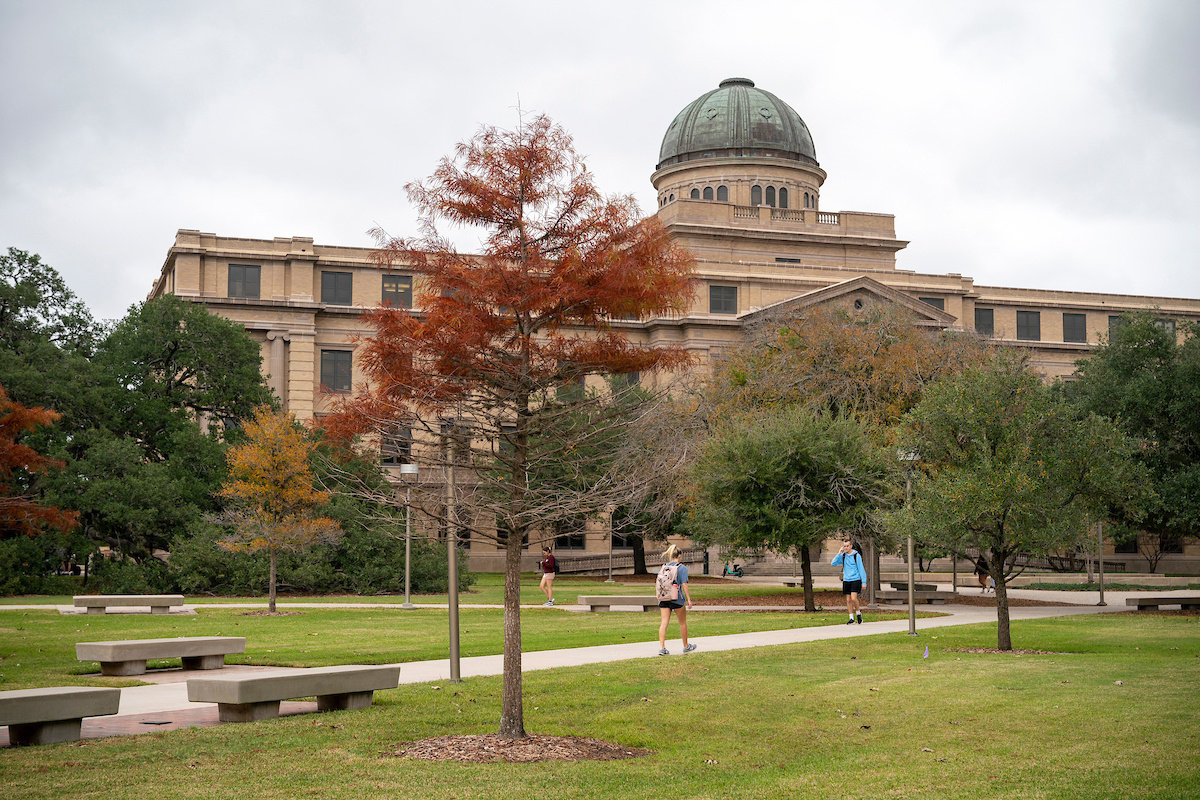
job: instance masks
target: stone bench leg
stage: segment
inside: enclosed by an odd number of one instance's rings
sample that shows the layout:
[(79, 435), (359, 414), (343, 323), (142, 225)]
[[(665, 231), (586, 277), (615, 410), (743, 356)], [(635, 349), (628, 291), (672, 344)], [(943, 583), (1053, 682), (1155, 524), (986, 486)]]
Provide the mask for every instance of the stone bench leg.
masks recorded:
[(71, 741), (75, 741), (80, 738), (81, 728), (81, 718), (33, 723), (14, 724), (9, 726), (9, 736), (10, 744), (14, 746), (37, 745)]
[(220, 722), (245, 722), (277, 718), (279, 714), (280, 700), (242, 704), (222, 703), (218, 704), (218, 717)]
[(169, 614), (169, 606), (151, 606), (151, 614)]
[(317, 711), (328, 711), (357, 709), (369, 707), (372, 703), (373, 691), (365, 691), (321, 696), (317, 696)]
[(86, 612), (89, 615), (102, 615), (106, 613), (106, 607), (102, 606), (88, 606)]
[(1156, 604), (1152, 605), (1148, 604), (1137, 604), (1137, 610), (1158, 610), (1159, 606)]
[(1181, 604), (1181, 609), (1186, 610), (1200, 610), (1200, 604), (1196, 603), (1186, 602)]
[(203, 670), (220, 669), (224, 667), (224, 654), (217, 654), (213, 655), (189, 656), (182, 657), (182, 665), (184, 669), (191, 670)]
[(105, 662), (101, 662), (101, 674), (107, 676), (129, 676), (145, 674), (147, 670), (147, 660), (127, 660), (125, 661)]

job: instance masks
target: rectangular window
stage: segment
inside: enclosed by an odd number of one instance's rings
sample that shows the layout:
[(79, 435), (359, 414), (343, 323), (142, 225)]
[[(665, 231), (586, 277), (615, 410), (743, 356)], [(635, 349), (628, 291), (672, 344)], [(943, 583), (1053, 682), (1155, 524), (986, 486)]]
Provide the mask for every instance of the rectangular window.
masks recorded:
[(346, 272), (335, 272), (321, 271), (321, 302), (331, 305), (340, 305), (347, 306), (352, 305), (352, 273)]
[(623, 373), (612, 376), (611, 381), (612, 391), (617, 392), (638, 386), (640, 381), (640, 372), (636, 372)]
[(413, 300), (412, 289), (412, 275), (383, 275), (382, 280), (382, 288), (381, 303), (392, 308), (403, 309), (411, 309)]
[(1161, 318), (1154, 321), (1155, 326), (1172, 337), (1176, 337), (1176, 324), (1174, 320)]
[(335, 392), (349, 392), (351, 387), (352, 351), (344, 350), (322, 350), (320, 360), (320, 373), (321, 385), (324, 391)]
[(1165, 554), (1183, 554), (1183, 546), (1182, 539), (1177, 534), (1162, 533), (1160, 536), (1160, 544), (1161, 552)]
[(945, 302), (943, 298), (923, 297), (918, 298), (921, 302), (943, 311), (945, 310)]
[(551, 525), (555, 535), (554, 547), (558, 549), (574, 549), (581, 550), (585, 548), (586, 541), (585, 530), (585, 519), (581, 517), (573, 519), (557, 520)]
[(974, 327), (977, 334), (990, 336), (994, 335), (994, 309), (990, 308), (982, 308), (976, 307), (974, 313)]
[(1017, 340), (1040, 341), (1041, 337), (1040, 328), (1040, 312), (1024, 311), (1016, 311)]
[(1114, 552), (1118, 554), (1138, 554), (1138, 539), (1136, 533), (1115, 542), (1114, 547)]
[(1086, 315), (1077, 313), (1063, 313), (1063, 342), (1070, 342), (1087, 343), (1086, 320)]
[(242, 265), (230, 264), (228, 270), (228, 297), (258, 299), (260, 295), (260, 280), (261, 268), (257, 265)]
[(1108, 318), (1108, 333), (1110, 341), (1117, 333), (1127, 322), (1126, 318), (1122, 315), (1110, 315)]
[(406, 427), (396, 427), (383, 432), (380, 443), (381, 464), (391, 466), (411, 463), (411, 429)]
[(737, 314), (737, 286), (710, 285), (710, 314)]

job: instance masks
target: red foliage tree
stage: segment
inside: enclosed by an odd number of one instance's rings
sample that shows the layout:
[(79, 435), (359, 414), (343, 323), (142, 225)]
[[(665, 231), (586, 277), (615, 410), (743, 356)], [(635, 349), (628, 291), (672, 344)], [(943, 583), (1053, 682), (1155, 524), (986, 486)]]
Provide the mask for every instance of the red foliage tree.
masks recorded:
[(31, 476), (52, 469), (62, 468), (63, 463), (41, 455), (18, 440), (25, 433), (41, 426), (53, 424), (60, 416), (57, 412), (39, 407), (26, 407), (10, 399), (4, 389), (0, 386), (0, 538), (11, 538), (22, 535), (31, 536), (41, 533), (47, 528), (55, 528), (65, 532), (78, 525), (78, 512), (63, 510), (38, 503)]
[[(377, 264), (386, 270), (400, 265), (418, 275), (416, 311), (379, 308), (364, 315), (375, 334), (360, 341), (356, 358), (369, 383), (326, 424), (330, 432), (385, 432), (394, 424), (426, 431), (432, 439), (451, 431), (454, 445), (414, 453), (427, 464), (472, 464), (474, 513), (465, 521), (450, 518), (449, 525), (494, 538), (505, 547), (504, 685), (499, 736), (524, 738), (519, 603), (522, 542), (530, 534), (549, 536), (554, 523), (596, 512), (605, 503), (605, 492), (561, 478), (564, 464), (596, 438), (596, 426), (610, 425), (593, 393), (561, 392), (589, 375), (617, 375), (678, 368), (689, 360), (681, 348), (632, 343), (613, 322), (683, 311), (691, 298), (691, 258), (654, 218), (643, 219), (632, 197), (602, 197), (566, 132), (541, 116), (513, 131), (486, 127), (441, 162), (430, 179), (405, 187), (421, 214), (420, 239), (391, 239), (378, 230)], [(482, 231), (480, 254), (462, 254), (438, 232), (439, 222)]]

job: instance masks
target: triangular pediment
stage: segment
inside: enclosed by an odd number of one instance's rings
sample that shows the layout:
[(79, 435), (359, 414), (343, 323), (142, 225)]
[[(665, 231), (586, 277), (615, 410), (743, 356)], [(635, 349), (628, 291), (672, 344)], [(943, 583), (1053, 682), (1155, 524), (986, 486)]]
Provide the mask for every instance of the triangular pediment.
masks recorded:
[(913, 316), (913, 324), (923, 327), (942, 329), (950, 327), (958, 321), (954, 316), (867, 276), (861, 276), (814, 290), (801, 295), (750, 311), (740, 316), (746, 322), (780, 314), (791, 314), (808, 308), (821, 307), (840, 307), (850, 311), (861, 310), (884, 304), (901, 307)]

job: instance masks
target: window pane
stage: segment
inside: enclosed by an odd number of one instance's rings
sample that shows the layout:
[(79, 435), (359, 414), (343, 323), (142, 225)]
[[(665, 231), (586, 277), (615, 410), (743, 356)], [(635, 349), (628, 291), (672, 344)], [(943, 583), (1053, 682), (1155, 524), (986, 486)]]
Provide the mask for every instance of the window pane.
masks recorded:
[(1063, 342), (1087, 342), (1086, 323), (1086, 315), (1075, 313), (1063, 313)]
[(700, 199), (700, 192), (698, 188), (693, 188), (690, 192), (690, 199)]
[(775, 193), (775, 188), (768, 186), (765, 192), (765, 204), (771, 207), (774, 207), (776, 202)]
[(944, 310), (944, 298), (920, 297), (919, 300), (924, 303), (940, 310)]
[(252, 298), (256, 299), (260, 297), (260, 267), (256, 265), (238, 265), (230, 264), (228, 272), (228, 297)]
[(751, 187), (751, 205), (757, 206), (762, 204), (762, 190), (761, 186), (756, 185)]
[(343, 350), (321, 350), (321, 385), (326, 391), (343, 392), (351, 391), (351, 383), (352, 352)]
[(412, 276), (406, 275), (383, 275), (382, 280), (382, 288), (381, 303), (394, 308), (403, 309), (412, 309)]
[(717, 200), (721, 202), (728, 202), (728, 188), (725, 186), (719, 186), (717, 189)]
[(994, 310), (990, 308), (977, 308), (975, 310), (975, 331), (980, 334), (985, 335), (994, 335)]
[(714, 196), (712, 187), (705, 187), (703, 191), (703, 200), (713, 200)]
[(733, 286), (723, 286), (711, 285), (710, 290), (710, 313), (719, 314), (737, 314), (737, 288)]
[(344, 272), (323, 272), (321, 274), (321, 302), (332, 305), (352, 305), (352, 273)]
[(1041, 339), (1040, 331), (1040, 312), (1022, 311), (1016, 311), (1017, 335), (1017, 340), (1024, 340), (1037, 341)]
[(778, 195), (779, 200), (778, 203), (778, 207), (785, 209), (789, 207), (788, 202), (788, 190), (785, 188), (780, 188)]
[(383, 433), (380, 444), (381, 458), (381, 463), (385, 465), (395, 465), (411, 463), (411, 429), (398, 427)]
[(1176, 333), (1176, 325), (1173, 319), (1155, 319), (1154, 323), (1159, 329), (1174, 337)]

